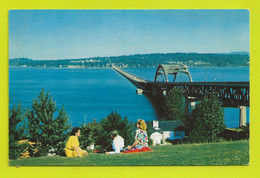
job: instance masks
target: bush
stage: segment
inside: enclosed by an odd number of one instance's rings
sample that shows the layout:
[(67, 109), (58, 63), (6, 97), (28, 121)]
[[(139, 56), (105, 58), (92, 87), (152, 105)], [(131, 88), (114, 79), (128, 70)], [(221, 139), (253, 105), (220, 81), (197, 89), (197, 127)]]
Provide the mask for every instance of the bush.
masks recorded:
[(146, 122), (147, 126), (147, 130), (148, 140), (148, 144), (149, 146), (153, 145), (153, 141), (150, 136), (151, 136), (153, 127), (153, 123), (150, 121), (148, 121)]
[(225, 122), (224, 117), (224, 112), (220, 102), (219, 101), (217, 97), (213, 96), (207, 96), (199, 103), (198, 103), (192, 113), (192, 118), (189, 123), (188, 127), (190, 131), (189, 138), (190, 138), (192, 142), (207, 142), (216, 141), (218, 137), (218, 134), (222, 132), (225, 128), (226, 127), (224, 123)]
[(239, 132), (235, 130), (225, 129), (224, 131), (219, 134), (218, 133), (218, 137), (220, 137), (224, 139), (224, 140), (231, 141), (240, 140), (241, 138), (241, 136)]
[(246, 124), (246, 126), (239, 127), (243, 130), (240, 132), (241, 138), (242, 139), (248, 139), (250, 135), (249, 124)]
[(235, 129), (225, 129), (222, 133), (218, 134), (218, 136), (226, 140), (232, 140), (232, 141), (236, 140), (249, 139), (249, 124), (245, 125), (247, 126), (243, 126), (239, 128)]
[(125, 145), (128, 145), (133, 143), (134, 141), (134, 136), (132, 130), (133, 130), (132, 123), (130, 123), (126, 116), (122, 121), (122, 117), (116, 112), (111, 112), (111, 114), (105, 118), (101, 120), (100, 124), (101, 128), (99, 129), (98, 130), (98, 136), (96, 142), (96, 149), (102, 150), (106, 150), (111, 144), (112, 143), (112, 139), (110, 135), (110, 132), (114, 130), (117, 130), (118, 133), (124, 140)]
[(82, 135), (79, 139), (80, 141), (80, 145), (84, 148), (86, 148), (92, 144), (94, 144), (95, 145), (98, 139), (99, 135), (98, 135), (102, 129), (101, 125), (95, 120), (92, 122), (87, 124), (83, 124), (80, 126), (81, 134)]
[(166, 139), (166, 143), (167, 142), (171, 143), (175, 145), (178, 144), (184, 144), (188, 143), (188, 140), (185, 138), (181, 139), (173, 139), (175, 140)]

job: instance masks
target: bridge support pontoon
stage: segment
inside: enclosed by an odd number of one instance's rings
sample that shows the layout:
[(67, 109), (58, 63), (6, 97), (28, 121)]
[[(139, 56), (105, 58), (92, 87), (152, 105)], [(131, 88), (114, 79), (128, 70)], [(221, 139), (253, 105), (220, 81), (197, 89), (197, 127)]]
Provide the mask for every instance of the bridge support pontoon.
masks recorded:
[(246, 106), (241, 106), (239, 107), (240, 109), (239, 123), (239, 127), (246, 126)]
[(192, 112), (195, 108), (196, 102), (194, 101), (194, 97), (189, 97), (185, 99), (185, 103), (187, 111), (187, 113), (190, 119), (191, 119), (191, 116)]
[(136, 92), (138, 95), (142, 95), (143, 94), (143, 90), (139, 88), (137, 90), (136, 88)]

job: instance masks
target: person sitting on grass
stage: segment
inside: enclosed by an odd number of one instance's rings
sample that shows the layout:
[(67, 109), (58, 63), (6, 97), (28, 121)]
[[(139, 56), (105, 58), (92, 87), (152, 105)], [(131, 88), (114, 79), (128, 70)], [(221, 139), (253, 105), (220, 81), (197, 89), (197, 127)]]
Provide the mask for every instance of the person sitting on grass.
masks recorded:
[(120, 150), (121, 152), (124, 146), (124, 139), (119, 135), (118, 134), (116, 130), (115, 130), (111, 132), (111, 138), (113, 139), (112, 143), (112, 147), (113, 151), (106, 152), (106, 154), (115, 154), (120, 153)]
[(132, 145), (127, 147), (126, 150), (137, 149), (142, 149), (144, 147), (148, 147), (148, 138), (146, 128), (147, 130), (147, 126), (144, 120), (142, 119), (138, 119), (137, 124), (137, 128), (140, 128), (135, 131), (135, 141)]
[(86, 155), (88, 154), (86, 150), (82, 150), (79, 146), (79, 142), (78, 138), (80, 135), (80, 129), (78, 127), (74, 127), (71, 132), (69, 139), (66, 144), (65, 151), (66, 156), (69, 157), (83, 157), (81, 156)]

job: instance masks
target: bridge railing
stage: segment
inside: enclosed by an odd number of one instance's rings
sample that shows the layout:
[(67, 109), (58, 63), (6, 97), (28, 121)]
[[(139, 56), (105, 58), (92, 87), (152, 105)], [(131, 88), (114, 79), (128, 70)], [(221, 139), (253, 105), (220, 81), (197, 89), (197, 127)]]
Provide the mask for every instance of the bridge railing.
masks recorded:
[(131, 74), (120, 69), (121, 68), (113, 67), (113, 69), (120, 73), (120, 74), (124, 76), (129, 80), (135, 82), (145, 82), (143, 83), (149, 82), (147, 80), (143, 79), (140, 77), (133, 74)]

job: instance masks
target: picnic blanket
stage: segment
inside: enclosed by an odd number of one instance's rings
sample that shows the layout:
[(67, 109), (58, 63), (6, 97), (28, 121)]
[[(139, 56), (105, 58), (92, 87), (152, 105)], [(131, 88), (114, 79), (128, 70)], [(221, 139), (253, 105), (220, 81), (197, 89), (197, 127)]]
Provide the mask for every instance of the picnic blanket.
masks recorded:
[(98, 150), (96, 150), (92, 152), (95, 153), (105, 153)]
[(143, 152), (154, 151), (148, 147), (144, 147), (141, 149), (133, 149), (124, 151), (121, 153), (132, 153)]

